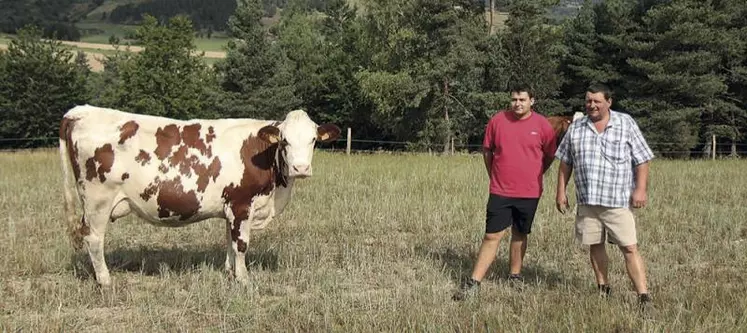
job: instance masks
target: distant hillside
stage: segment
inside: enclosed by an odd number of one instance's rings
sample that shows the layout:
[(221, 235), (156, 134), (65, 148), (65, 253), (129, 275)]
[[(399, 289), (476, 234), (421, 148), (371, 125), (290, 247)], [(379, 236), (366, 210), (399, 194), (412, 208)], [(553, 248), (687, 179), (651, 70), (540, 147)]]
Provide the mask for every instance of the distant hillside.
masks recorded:
[[(210, 35), (214, 32), (225, 31), (228, 19), (234, 13), (236, 6), (236, 0), (0, 0), (3, 4), (0, 8), (0, 32), (11, 33), (28, 24), (35, 24), (43, 29), (45, 38), (55, 36), (60, 39), (78, 41), (85, 35), (102, 33), (104, 29), (99, 29), (95, 25), (136, 25), (141, 22), (143, 14), (147, 13), (160, 19), (165, 20), (178, 14), (185, 14), (189, 16), (199, 33)], [(549, 17), (558, 22), (575, 15), (585, 0), (562, 0), (548, 12)], [(284, 8), (289, 0), (262, 0), (266, 17), (275, 17), (278, 8)], [(324, 10), (328, 0), (308, 0), (309, 9)], [(505, 12), (508, 0), (494, 0), (497, 12)], [(361, 0), (347, 0), (351, 3), (360, 5)], [(592, 0), (596, 3), (603, 0)], [(502, 15), (498, 20), (505, 19)], [(474, 0), (484, 2), (486, 0)]]
[(74, 26), (74, 22), (80, 18), (80, 13), (92, 10), (99, 6), (103, 0), (87, 0), (83, 1), (77, 0), (3, 0), (0, 9), (0, 31), (7, 33), (15, 33), (17, 29), (30, 24), (36, 25), (42, 28), (45, 36), (49, 37), (56, 33), (61, 38), (75, 40), (80, 39), (80, 34)]
[[(196, 29), (204, 29), (221, 31), (226, 29), (229, 17), (235, 12), (237, 4), (235, 0), (213, 0), (209, 1), (205, 0), (201, 1), (191, 0), (153, 0), (148, 2), (125, 4), (127, 5), (121, 5), (113, 9), (108, 16), (108, 20), (113, 23), (136, 24), (142, 20), (143, 15), (148, 14), (154, 16), (160, 20), (164, 21), (171, 17), (181, 14), (185, 14), (190, 17)], [(102, 20), (106, 19), (105, 14), (102, 12)]]

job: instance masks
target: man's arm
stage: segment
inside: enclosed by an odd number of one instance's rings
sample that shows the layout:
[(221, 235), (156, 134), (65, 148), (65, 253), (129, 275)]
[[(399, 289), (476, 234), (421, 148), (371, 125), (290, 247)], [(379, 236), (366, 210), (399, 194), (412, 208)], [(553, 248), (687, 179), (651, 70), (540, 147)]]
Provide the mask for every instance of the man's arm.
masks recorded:
[(645, 206), (647, 202), (647, 187), (649, 172), (649, 162), (643, 162), (645, 163), (638, 164), (635, 168), (635, 189), (632, 195), (631, 200), (632, 206), (635, 208), (641, 208)]
[(571, 138), (570, 140), (571, 133), (566, 132), (559, 145), (555, 154), (559, 162), (556, 197), (556, 209), (563, 215), (569, 206), (566, 192), (568, 183), (573, 169), (573, 164), (574, 164), (571, 146)]
[(631, 153), (634, 166), (635, 180), (635, 189), (631, 196), (631, 205), (635, 208), (641, 208), (645, 206), (647, 202), (647, 186), (649, 175), (649, 163), (654, 157), (653, 152), (648, 145), (636, 122), (630, 118), (630, 139), (629, 144), (631, 148)]
[(544, 141), (543, 150), (544, 159), (543, 157), (543, 165), (542, 174), (544, 175), (551, 166), (555, 158), (555, 154), (558, 147), (558, 138), (556, 133), (552, 126), (548, 122), (543, 128), (543, 136), (545, 137)]
[(483, 148), (483, 153), (484, 161), (489, 179), (491, 176), (491, 170), (493, 157), (493, 153), (491, 149)]
[(573, 168), (573, 166), (566, 163), (561, 160), (559, 167), (557, 184), (556, 199), (556, 208), (560, 213), (564, 214), (566, 210), (569, 206), (566, 193), (567, 185), (571, 175)]
[(635, 167), (635, 177), (636, 189), (640, 189), (645, 192), (647, 191), (647, 187), (649, 171), (649, 162), (645, 162), (640, 164)]

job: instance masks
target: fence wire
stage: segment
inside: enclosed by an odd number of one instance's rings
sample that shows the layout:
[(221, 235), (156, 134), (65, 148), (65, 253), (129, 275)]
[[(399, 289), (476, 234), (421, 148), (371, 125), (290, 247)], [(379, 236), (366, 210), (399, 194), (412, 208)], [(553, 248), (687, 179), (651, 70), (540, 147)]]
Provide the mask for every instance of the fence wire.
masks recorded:
[[(365, 139), (351, 139), (351, 153), (396, 152), (428, 152), (435, 153), (452, 151), (452, 146), (455, 153), (474, 152), (481, 152), (482, 144), (454, 142), (453, 147), (451, 144), (404, 141), (396, 141)], [(0, 152), (56, 148), (58, 137), (33, 137), (31, 138), (0, 138)], [(674, 146), (683, 144), (678, 142), (647, 141), (655, 154), (689, 154), (693, 156), (702, 155), (706, 157), (710, 156), (713, 142), (699, 142), (694, 146), (700, 149), (683, 150), (656, 149), (660, 147)], [(734, 154), (741, 155), (747, 155), (747, 143), (720, 143), (716, 142), (717, 156), (725, 156)], [(317, 149), (325, 151), (346, 151), (348, 138), (344, 137), (329, 143), (317, 145)], [(7, 147), (9, 144), (17, 147)], [(40, 140), (43, 144), (39, 144)]]

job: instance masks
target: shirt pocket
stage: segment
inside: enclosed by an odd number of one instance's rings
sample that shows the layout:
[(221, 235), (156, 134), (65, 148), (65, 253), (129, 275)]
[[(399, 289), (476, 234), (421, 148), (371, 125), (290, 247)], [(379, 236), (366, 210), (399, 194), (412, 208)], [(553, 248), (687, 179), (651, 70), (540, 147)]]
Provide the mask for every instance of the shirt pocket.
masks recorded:
[[(626, 164), (631, 162), (631, 157), (629, 145), (622, 135), (612, 135), (602, 139), (602, 147), (601, 152), (605, 160), (613, 164)], [(609, 133), (613, 134), (617, 133)]]

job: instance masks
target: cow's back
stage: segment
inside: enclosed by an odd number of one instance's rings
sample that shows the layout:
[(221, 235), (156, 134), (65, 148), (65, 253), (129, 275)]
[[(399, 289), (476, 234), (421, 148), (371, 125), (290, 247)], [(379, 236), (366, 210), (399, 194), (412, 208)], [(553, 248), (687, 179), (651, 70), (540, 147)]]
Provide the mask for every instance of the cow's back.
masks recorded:
[[(190, 120), (183, 121), (160, 117), (134, 114), (109, 109), (85, 105), (72, 108), (65, 116), (62, 127), (69, 126), (67, 139), (75, 176), (84, 195), (84, 200), (112, 200), (116, 206), (113, 210), (114, 218), (133, 211), (148, 221), (171, 226), (177, 226), (211, 217), (223, 217), (223, 196), (225, 188), (241, 184), (245, 169), (245, 146), (248, 138), (257, 133), (260, 128), (273, 122), (250, 119)], [(251, 153), (257, 153), (257, 148), (253, 146)]]

